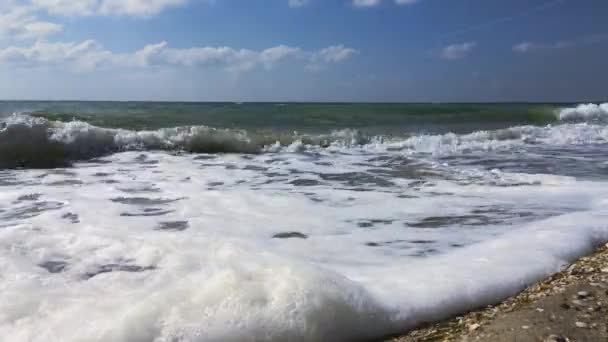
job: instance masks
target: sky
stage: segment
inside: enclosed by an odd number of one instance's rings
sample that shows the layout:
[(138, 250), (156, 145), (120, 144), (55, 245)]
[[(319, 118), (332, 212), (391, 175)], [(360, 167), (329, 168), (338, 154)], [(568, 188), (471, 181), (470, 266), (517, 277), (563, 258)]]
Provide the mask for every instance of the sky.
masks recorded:
[(608, 99), (608, 1), (603, 0), (19, 0), (0, 0), (0, 99), (83, 100), (232, 101), (349, 101), (374, 102), (597, 101)]

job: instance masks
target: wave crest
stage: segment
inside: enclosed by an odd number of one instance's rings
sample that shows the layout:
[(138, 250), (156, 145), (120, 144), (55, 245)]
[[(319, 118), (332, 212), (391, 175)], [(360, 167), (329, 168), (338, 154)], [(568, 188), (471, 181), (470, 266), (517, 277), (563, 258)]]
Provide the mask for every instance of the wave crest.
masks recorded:
[(575, 107), (571, 108), (564, 108), (559, 111), (559, 117), (560, 121), (593, 122), (598, 122), (596, 121), (604, 122), (608, 121), (608, 103), (598, 104), (588, 103), (590, 104), (581, 104)]
[(191, 126), (167, 128), (151, 131), (134, 131), (123, 129), (114, 129), (98, 127), (82, 121), (73, 121), (69, 122), (53, 121), (43, 118), (16, 114), (0, 122), (0, 168), (47, 168), (68, 166), (73, 161), (90, 159), (112, 153), (133, 150), (157, 150), (184, 151), (194, 153), (258, 153), (266, 151), (281, 150), (286, 146), (298, 150), (297, 146), (305, 146), (309, 145), (327, 147), (335, 144), (342, 146), (362, 145), (372, 140), (357, 130), (346, 130), (336, 131), (326, 135), (308, 136), (295, 134), (283, 135), (274, 133), (268, 134), (255, 134), (243, 130), (214, 128), (206, 126)]

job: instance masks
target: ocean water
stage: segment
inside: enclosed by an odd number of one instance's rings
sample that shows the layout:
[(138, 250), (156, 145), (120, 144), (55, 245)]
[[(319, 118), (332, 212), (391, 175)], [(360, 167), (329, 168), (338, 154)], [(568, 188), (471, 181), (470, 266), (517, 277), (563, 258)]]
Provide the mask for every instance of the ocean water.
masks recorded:
[(421, 324), (499, 301), (608, 241), (608, 104), (294, 104), (50, 102), (0, 102), (0, 341), (365, 341), (402, 332)]

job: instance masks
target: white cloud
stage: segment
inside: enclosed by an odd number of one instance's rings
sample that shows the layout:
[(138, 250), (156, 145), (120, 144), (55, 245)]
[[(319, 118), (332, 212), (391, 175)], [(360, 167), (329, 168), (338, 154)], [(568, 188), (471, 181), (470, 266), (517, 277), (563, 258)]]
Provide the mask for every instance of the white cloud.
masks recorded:
[(358, 52), (357, 50), (350, 48), (345, 47), (342, 45), (335, 45), (320, 50), (312, 55), (310, 59), (312, 63), (335, 63), (340, 62), (350, 57)]
[(359, 7), (368, 7), (375, 6), (379, 4), (380, 4), (381, 0), (353, 0), (353, 5)]
[(464, 42), (466, 43), (455, 44), (449, 45), (443, 48), (441, 52), (441, 58), (448, 60), (454, 60), (462, 58), (466, 56), (472, 49), (476, 47), (477, 44), (474, 42)]
[(12, 7), (8, 7), (8, 11), (0, 12), (0, 37), (6, 37), (20, 39), (41, 38), (60, 32), (63, 28), (62, 26), (57, 24), (39, 20), (36, 16), (31, 14), (30, 8), (23, 6), (14, 6)]
[(577, 44), (577, 42), (571, 41), (560, 41), (555, 43), (549, 44), (536, 43), (530, 42), (522, 42), (513, 46), (513, 51), (519, 53), (526, 53), (534, 51), (543, 50), (554, 50), (567, 48), (573, 46)]
[[(352, 0), (352, 4), (357, 7), (371, 7), (379, 5), (382, 1), (383, 0)], [(394, 0), (394, 3), (398, 5), (408, 5), (417, 2), (417, 0)]]
[(342, 45), (334, 45), (317, 51), (309, 55), (309, 62), (307, 68), (313, 70), (317, 70), (321, 69), (325, 65), (332, 64), (341, 62), (351, 57), (359, 52), (358, 50), (351, 48), (346, 47)]
[(32, 5), (51, 14), (69, 16), (115, 15), (140, 16), (146, 17), (155, 15), (170, 7), (173, 7), (185, 4), (188, 0), (32, 0)]
[(77, 71), (86, 71), (98, 68), (109, 67), (139, 68), (172, 66), (185, 67), (217, 67), (234, 72), (241, 72), (260, 67), (269, 69), (287, 59), (300, 60), (313, 60), (317, 63), (337, 63), (351, 56), (356, 50), (340, 46), (333, 46), (314, 52), (303, 52), (300, 48), (281, 45), (262, 50), (236, 49), (228, 47), (197, 47), (185, 49), (178, 49), (170, 48), (166, 42), (148, 45), (139, 50), (132, 53), (115, 53), (105, 49), (98, 43), (91, 40), (79, 43), (50, 42), (41, 40), (28, 47), (8, 47), (0, 50), (0, 64), (7, 64), (26, 67), (66, 66)]
[(530, 42), (523, 42), (513, 46), (513, 51), (521, 53), (524, 53), (529, 51), (534, 48), (534, 44)]
[(302, 7), (308, 4), (309, 4), (310, 0), (289, 0), (288, 2), (288, 6), (293, 8)]

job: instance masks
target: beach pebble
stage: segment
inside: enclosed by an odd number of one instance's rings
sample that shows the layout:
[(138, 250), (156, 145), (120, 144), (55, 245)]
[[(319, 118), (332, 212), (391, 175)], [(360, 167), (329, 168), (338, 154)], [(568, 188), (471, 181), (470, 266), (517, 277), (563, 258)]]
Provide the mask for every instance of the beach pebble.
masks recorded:
[(544, 309), (540, 308), (536, 308), (536, 311), (541, 313), (544, 312)]
[(575, 326), (579, 328), (587, 328), (588, 326), (588, 324), (584, 322), (575, 322)]
[(579, 299), (583, 299), (589, 297), (590, 295), (591, 294), (587, 291), (579, 291), (577, 294), (577, 295)]
[(573, 300), (570, 302), (576, 306), (582, 306), (585, 304), (580, 300)]
[(563, 336), (559, 335), (551, 335), (546, 338), (545, 338), (543, 342), (566, 342), (569, 340)]
[(468, 326), (468, 330), (471, 332), (476, 331), (478, 328), (479, 330), (480, 325), (476, 323), (474, 324), (472, 324)]

